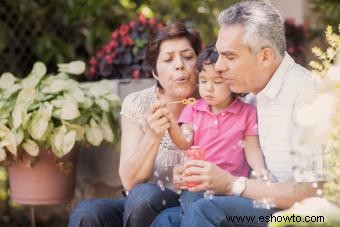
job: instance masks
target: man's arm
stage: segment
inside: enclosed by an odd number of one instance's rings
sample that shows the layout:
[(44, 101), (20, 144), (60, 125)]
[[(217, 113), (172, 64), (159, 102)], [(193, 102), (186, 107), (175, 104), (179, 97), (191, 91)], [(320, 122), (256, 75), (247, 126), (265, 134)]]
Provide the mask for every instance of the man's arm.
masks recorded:
[(298, 202), (308, 197), (316, 196), (316, 191), (317, 189), (313, 187), (311, 183), (305, 183), (287, 182), (283, 183), (279, 182), (269, 182), (271, 183), (266, 182), (249, 179), (247, 179), (246, 184), (246, 188), (242, 195), (244, 197), (251, 198), (249, 199), (257, 200), (265, 198), (267, 199), (271, 199), (274, 204), (279, 208), (284, 209), (291, 207), (295, 202)]
[[(255, 200), (266, 199), (271, 199), (273, 203), (275, 203), (278, 208), (284, 209), (290, 207), (296, 202), (298, 202), (308, 197), (312, 197), (316, 195), (316, 188), (313, 188), (311, 183), (300, 184), (295, 182), (288, 182), (284, 183), (276, 182), (266, 182), (250, 179), (246, 179), (246, 187), (241, 196)], [(205, 161), (197, 160), (190, 160), (185, 163), (184, 180), (186, 182), (197, 182), (201, 184), (189, 189), (191, 191), (200, 191), (213, 190), (216, 195), (232, 195), (232, 187), (233, 183), (238, 177), (234, 176), (228, 172), (213, 164)]]

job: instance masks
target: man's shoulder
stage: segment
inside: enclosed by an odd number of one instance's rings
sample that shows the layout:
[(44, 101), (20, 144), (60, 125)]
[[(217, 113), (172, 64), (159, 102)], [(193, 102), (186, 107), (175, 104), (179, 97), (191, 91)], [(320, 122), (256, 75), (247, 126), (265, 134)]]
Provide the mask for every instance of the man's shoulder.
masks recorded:
[(290, 88), (295, 90), (299, 93), (305, 90), (307, 90), (312, 89), (312, 90), (316, 89), (317, 85), (317, 81), (315, 77), (313, 77), (312, 73), (301, 65), (295, 63), (291, 66), (287, 72), (287, 77), (285, 83), (285, 87)]

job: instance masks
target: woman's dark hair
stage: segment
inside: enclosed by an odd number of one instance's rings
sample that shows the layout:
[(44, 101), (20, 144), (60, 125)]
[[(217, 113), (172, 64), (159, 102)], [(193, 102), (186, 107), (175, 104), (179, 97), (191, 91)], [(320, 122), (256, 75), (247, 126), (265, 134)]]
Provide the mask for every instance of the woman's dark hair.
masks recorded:
[[(197, 59), (196, 66), (197, 71), (200, 73), (205, 65), (215, 64), (217, 62), (218, 58), (219, 55), (214, 46), (216, 45), (213, 45), (215, 44), (211, 45), (202, 50)], [(234, 98), (239, 97), (243, 97), (247, 94), (240, 93), (236, 93), (232, 92), (233, 99)]]
[[(148, 45), (147, 52), (146, 60), (148, 64), (151, 68), (153, 73), (158, 74), (156, 67), (157, 61), (159, 54), (160, 49), (160, 45), (162, 41), (169, 40), (175, 38), (182, 37), (187, 38), (195, 53), (197, 55), (199, 54), (202, 48), (202, 43), (200, 35), (196, 30), (192, 29), (188, 29), (183, 23), (177, 22), (164, 27), (154, 34), (151, 39)], [(160, 88), (160, 85), (157, 81), (157, 84)]]

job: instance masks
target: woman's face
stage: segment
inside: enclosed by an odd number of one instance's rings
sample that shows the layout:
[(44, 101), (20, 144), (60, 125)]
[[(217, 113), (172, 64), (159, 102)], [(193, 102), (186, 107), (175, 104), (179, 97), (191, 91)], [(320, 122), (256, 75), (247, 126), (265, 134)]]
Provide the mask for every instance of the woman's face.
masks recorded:
[(168, 40), (162, 41), (160, 45), (160, 50), (159, 55), (157, 61), (157, 77), (163, 89), (166, 96), (171, 99), (180, 99), (189, 97), (193, 96), (197, 83), (196, 79), (195, 66), (197, 57), (190, 43), (187, 39), (183, 37), (179, 37)]

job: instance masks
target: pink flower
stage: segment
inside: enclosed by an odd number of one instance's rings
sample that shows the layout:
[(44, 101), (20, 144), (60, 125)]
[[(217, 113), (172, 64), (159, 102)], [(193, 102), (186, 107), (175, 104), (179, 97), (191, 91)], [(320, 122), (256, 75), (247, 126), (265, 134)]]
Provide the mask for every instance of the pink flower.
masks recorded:
[(146, 24), (147, 20), (146, 22), (146, 17), (142, 14), (141, 13), (138, 17), (138, 21), (142, 24), (144, 24), (142, 25)]

